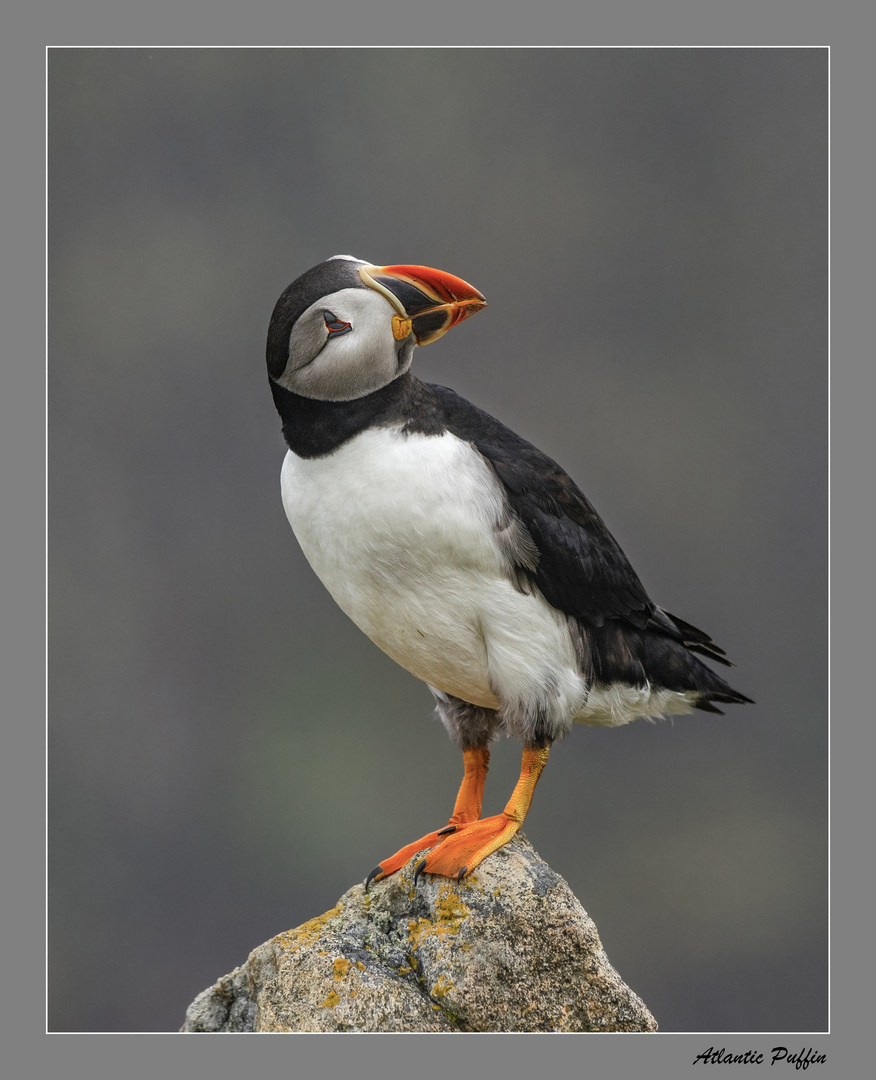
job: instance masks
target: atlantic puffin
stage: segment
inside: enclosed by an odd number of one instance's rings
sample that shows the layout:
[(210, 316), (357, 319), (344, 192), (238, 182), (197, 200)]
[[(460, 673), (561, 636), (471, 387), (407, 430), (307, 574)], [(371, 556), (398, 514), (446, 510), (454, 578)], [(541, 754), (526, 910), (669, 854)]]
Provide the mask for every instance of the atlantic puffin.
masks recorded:
[[(481, 292), (453, 274), (420, 265), (376, 265), (349, 255), (336, 255), (301, 274), (279, 297), (270, 320), (266, 352), (270, 385), (288, 448), (280, 473), (284, 512), (307, 559), (341, 609), (388, 655), (428, 685), (445, 728), (463, 755), (464, 774), (450, 821), (377, 865), (364, 884), (390, 876), (421, 851), (416, 871), (461, 880), (520, 830), (553, 742), (567, 735), (575, 723), (614, 727), (634, 720), (690, 713), (694, 708), (720, 714), (716, 704), (752, 701), (730, 687), (700, 657), (730, 665), (723, 651), (702, 631), (655, 605), (597, 511), (561, 467), (536, 447), (449, 388), (420, 381), (410, 372), (416, 347), (429, 344), (487, 305)], [(480, 818), (491, 741), (502, 733), (523, 744), (521, 776), (502, 814)]]

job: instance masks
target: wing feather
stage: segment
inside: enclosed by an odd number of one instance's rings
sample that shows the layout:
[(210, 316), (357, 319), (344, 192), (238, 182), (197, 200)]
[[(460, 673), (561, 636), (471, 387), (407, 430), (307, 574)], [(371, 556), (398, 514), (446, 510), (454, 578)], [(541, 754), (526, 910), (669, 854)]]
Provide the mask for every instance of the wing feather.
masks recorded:
[(489, 415), (445, 387), (435, 387), (444, 406), (448, 428), (459, 437), (470, 441), (491, 467), (503, 487), (511, 510), (526, 530), (539, 554), (535, 569), (521, 567), (554, 607), (592, 626), (602, 626), (606, 619), (622, 619), (641, 629), (652, 624), (680, 640), (680, 631), (654, 604), (622, 550), (591, 503), (563, 469), (547, 455)]

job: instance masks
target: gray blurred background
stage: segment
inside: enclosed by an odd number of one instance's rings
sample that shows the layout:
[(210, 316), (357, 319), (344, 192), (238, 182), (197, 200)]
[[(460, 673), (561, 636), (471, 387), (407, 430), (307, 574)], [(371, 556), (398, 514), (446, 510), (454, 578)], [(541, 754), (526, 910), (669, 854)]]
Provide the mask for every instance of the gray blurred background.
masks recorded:
[[(50, 1030), (177, 1030), (192, 998), (268, 938), (323, 912), (382, 858), (448, 819), (462, 762), (435, 718), (428, 690), (382, 654), (336, 608), (299, 553), (281, 507), (278, 476), (284, 448), (264, 372), (264, 339), (274, 300), (297, 274), (332, 254), (436, 266), (466, 278), (488, 297), (487, 310), (414, 358), (419, 377), (452, 386), (558, 459), (593, 500), (658, 603), (711, 633), (739, 665), (729, 680), (758, 705), (608, 731), (580, 728), (553, 752), (525, 831), (594, 917), (610, 959), (667, 1031), (814, 1031), (826, 1028), (826, 336), (827, 52), (819, 49), (49, 50), (50, 298), (50, 745)], [(488, 783), (484, 812), (501, 810), (518, 773), (518, 745), (499, 743)]]

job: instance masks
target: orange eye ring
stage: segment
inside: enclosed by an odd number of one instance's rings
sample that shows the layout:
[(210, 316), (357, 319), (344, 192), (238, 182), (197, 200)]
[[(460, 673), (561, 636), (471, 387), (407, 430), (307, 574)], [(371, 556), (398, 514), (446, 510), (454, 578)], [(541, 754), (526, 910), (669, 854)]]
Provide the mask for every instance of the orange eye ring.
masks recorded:
[(351, 324), (337, 318), (333, 313), (326, 311), (324, 315), (325, 324), (330, 336), (343, 334), (352, 331)]

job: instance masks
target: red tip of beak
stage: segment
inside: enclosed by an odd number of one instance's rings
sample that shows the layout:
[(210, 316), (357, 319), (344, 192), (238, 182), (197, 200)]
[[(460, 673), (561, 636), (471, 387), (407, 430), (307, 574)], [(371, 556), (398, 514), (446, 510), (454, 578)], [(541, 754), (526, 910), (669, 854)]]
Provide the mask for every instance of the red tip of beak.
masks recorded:
[(487, 304), (483, 295), (471, 285), (459, 277), (443, 271), (428, 267), (416, 265), (399, 264), (379, 268), (379, 272), (402, 280), (406, 280), (425, 293), (434, 297), (438, 304), (457, 304), (461, 303), (472, 306), (472, 313)]

